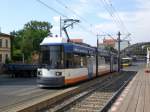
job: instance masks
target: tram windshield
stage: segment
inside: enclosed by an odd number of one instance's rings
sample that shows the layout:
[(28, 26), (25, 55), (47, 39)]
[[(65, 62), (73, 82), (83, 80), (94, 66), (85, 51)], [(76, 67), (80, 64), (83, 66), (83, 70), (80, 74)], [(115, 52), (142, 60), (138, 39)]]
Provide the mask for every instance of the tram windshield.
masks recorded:
[(123, 58), (122, 59), (121, 58), (122, 64), (126, 64), (131, 65), (132, 63), (132, 58)]
[(62, 46), (42, 46), (41, 49), (41, 56), (40, 60), (42, 64), (45, 64), (49, 66), (47, 67), (54, 68), (62, 68), (63, 62), (62, 58), (63, 60), (63, 53)]

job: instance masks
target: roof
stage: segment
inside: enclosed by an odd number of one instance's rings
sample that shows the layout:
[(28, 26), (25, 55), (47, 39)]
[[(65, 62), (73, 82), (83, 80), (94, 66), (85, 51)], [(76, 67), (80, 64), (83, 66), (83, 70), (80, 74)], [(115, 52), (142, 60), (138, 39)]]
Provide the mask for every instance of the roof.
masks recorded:
[(83, 39), (75, 38), (77, 39), (70, 39), (71, 42), (82, 43), (83, 43)]
[(60, 37), (53, 37), (47, 36), (49, 37), (45, 37), (41, 43), (39, 44), (41, 45), (45, 45), (52, 44), (56, 43), (54, 44), (58, 43), (56, 44), (61, 43), (67, 43), (67, 39)]
[[(78, 53), (89, 54), (93, 54), (93, 56), (96, 52), (96, 47), (93, 47), (87, 44), (81, 43), (67, 42), (68, 41), (64, 38), (60, 37), (45, 37), (43, 41), (42, 41), (40, 45), (43, 46), (58, 46), (60, 45), (64, 47), (64, 51), (70, 53)], [(99, 55), (109, 56), (109, 52), (103, 49), (98, 49), (99, 52), (101, 52)]]
[(112, 42), (117, 42), (117, 40), (115, 39), (103, 39), (103, 42), (109, 42), (107, 43)]
[(0, 31), (0, 36), (10, 37), (14, 37), (13, 36), (8, 34), (2, 33)]
[(108, 45), (114, 47), (115, 47), (115, 43), (118, 41), (115, 39), (103, 39), (103, 43), (104, 45)]

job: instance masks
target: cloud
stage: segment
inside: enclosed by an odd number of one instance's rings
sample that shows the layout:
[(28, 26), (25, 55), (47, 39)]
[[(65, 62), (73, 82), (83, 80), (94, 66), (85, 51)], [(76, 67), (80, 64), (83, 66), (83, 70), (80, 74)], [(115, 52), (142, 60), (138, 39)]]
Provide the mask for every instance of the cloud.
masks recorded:
[(59, 23), (60, 19), (60, 16), (53, 16), (53, 21), (57, 23)]
[(80, 0), (81, 3), (87, 3), (89, 1), (87, 0)]
[(137, 11), (131, 14), (132, 13), (128, 12), (129, 13), (133, 16), (129, 16), (130, 18), (134, 18), (134, 20), (130, 22), (128, 22), (128, 24), (126, 25), (128, 25), (133, 37), (134, 43), (138, 42), (149, 41), (150, 41), (149, 35), (150, 23), (149, 25), (150, 11), (150, 1), (148, 0), (137, 0), (138, 6), (137, 4), (138, 9)]
[(145, 9), (143, 10), (147, 9), (150, 9), (149, 5), (150, 7), (150, 1), (148, 0), (136, 0), (138, 4), (137, 7), (141, 9)]
[(96, 34), (99, 34), (100, 32), (100, 34), (105, 32), (114, 33), (112, 32), (117, 32), (117, 29), (115, 24), (111, 22), (107, 23), (103, 23), (95, 25), (94, 24), (93, 32), (94, 30)]
[[(136, 4), (136, 10), (130, 11), (119, 11), (118, 13), (120, 17), (123, 21), (128, 30), (131, 34), (132, 39), (132, 43), (147, 41), (150, 41), (149, 34), (150, 24), (149, 20), (150, 16), (150, 1), (148, 0), (135, 0)], [(107, 32), (111, 31), (115, 33), (117, 28), (118, 27), (114, 27), (116, 26), (113, 22), (113, 20), (111, 16), (107, 13), (101, 12), (102, 13), (98, 13), (97, 15), (100, 19), (104, 19), (106, 22), (105, 24), (104, 22), (102, 23), (94, 26), (98, 29), (102, 29)], [(124, 37), (123, 34), (122, 37)]]
[(105, 12), (106, 13), (103, 12), (98, 13), (97, 15), (100, 19), (111, 20), (112, 20), (112, 19), (109, 14)]
[(70, 4), (70, 7), (77, 15), (82, 16), (87, 16), (87, 14), (92, 13), (94, 12), (92, 11), (96, 8), (92, 6), (94, 6), (94, 2), (90, 0), (75, 0), (77, 1), (72, 4)]

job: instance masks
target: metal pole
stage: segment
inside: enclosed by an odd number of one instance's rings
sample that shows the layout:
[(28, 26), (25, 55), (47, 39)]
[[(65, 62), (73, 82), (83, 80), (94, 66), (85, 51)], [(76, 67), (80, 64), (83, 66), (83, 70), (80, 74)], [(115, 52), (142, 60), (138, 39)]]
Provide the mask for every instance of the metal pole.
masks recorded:
[(70, 39), (68, 34), (66, 28), (63, 28), (64, 31), (67, 37), (67, 42), (70, 42)]
[(98, 76), (98, 49), (99, 45), (98, 34), (97, 36), (97, 43), (96, 56), (96, 76)]
[(60, 18), (60, 37), (62, 37), (62, 27), (61, 22), (62, 24), (61, 15)]
[(121, 43), (120, 39), (120, 36), (121, 34), (119, 30), (118, 35), (118, 72), (120, 72), (121, 63), (120, 56), (120, 41)]

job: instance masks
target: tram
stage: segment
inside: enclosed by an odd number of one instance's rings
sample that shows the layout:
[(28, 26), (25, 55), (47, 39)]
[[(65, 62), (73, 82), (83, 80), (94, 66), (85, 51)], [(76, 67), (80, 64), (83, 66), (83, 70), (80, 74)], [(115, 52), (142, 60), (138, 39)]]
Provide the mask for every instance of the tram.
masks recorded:
[[(42, 64), (42, 67), (37, 69), (37, 78), (38, 76), (37, 82), (40, 87), (61, 87), (67, 85), (75, 84), (79, 82), (91, 79), (98, 76), (103, 75), (110, 72), (117, 71), (117, 59), (115, 54), (102, 49), (98, 49), (89, 45), (85, 44), (81, 44), (77, 43), (69, 42), (64, 38), (60, 37), (46, 37), (41, 43), (40, 63)], [(98, 61), (97, 65), (96, 61)], [(96, 71), (98, 72), (96, 75)], [(98, 56), (98, 58), (95, 57)]]
[(132, 64), (132, 58), (128, 57), (124, 58), (123, 59), (122, 57), (121, 62), (122, 67), (125, 67), (133, 65)]

